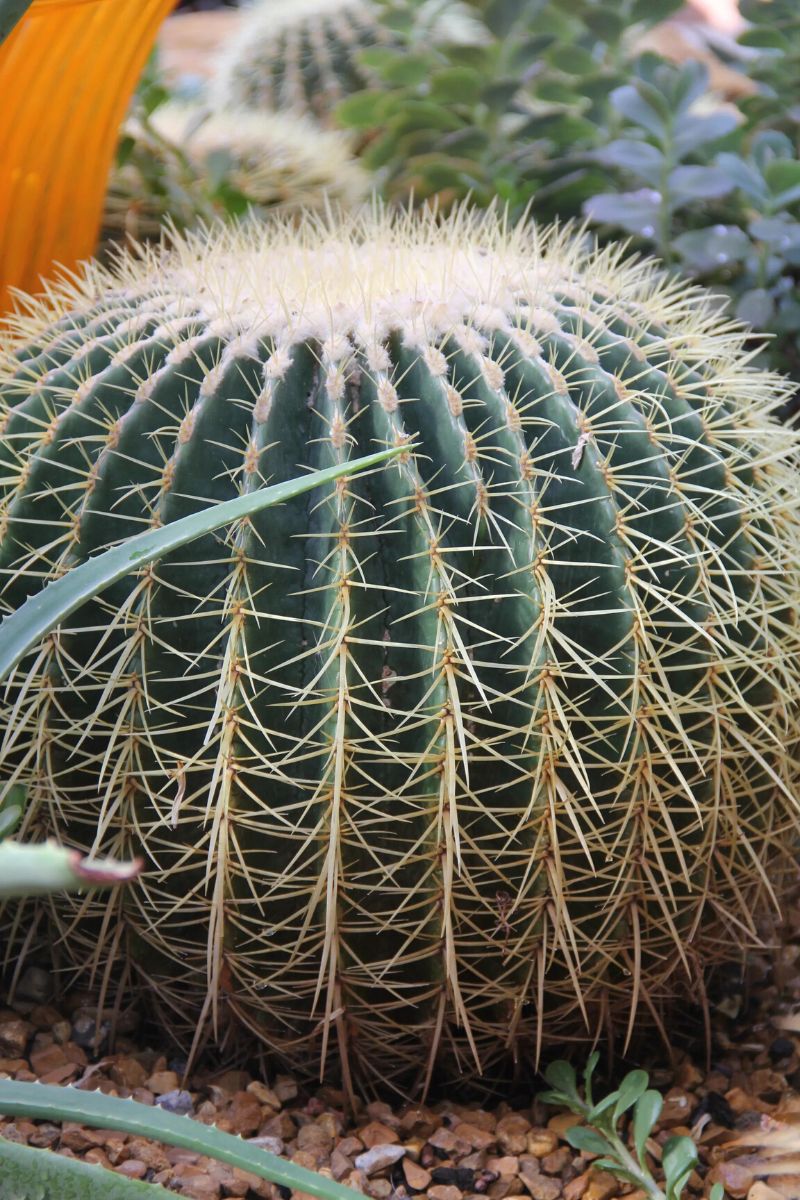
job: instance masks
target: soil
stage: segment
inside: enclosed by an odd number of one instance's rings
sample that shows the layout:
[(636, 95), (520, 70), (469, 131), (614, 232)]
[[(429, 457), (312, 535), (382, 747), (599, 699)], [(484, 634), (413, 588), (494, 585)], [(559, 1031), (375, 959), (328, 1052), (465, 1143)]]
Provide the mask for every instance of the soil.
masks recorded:
[[(111, 1049), (107, 1016), (75, 999), (53, 1005), (50, 975), (35, 966), (23, 973), (13, 1003), (0, 1008), (0, 1076), (102, 1091), (184, 1113), (238, 1135), (380, 1200), (613, 1200), (617, 1197), (644, 1200), (644, 1194), (592, 1166), (592, 1156), (572, 1150), (563, 1136), (576, 1117), (546, 1106), (533, 1095), (513, 1106), (503, 1102), (367, 1103), (347, 1111), (343, 1094), (329, 1087), (307, 1092), (288, 1074), (267, 1075), (259, 1069), (197, 1070), (184, 1079), (185, 1064), (149, 1043), (134, 1021), (124, 1022)], [(692, 1133), (699, 1145), (700, 1167), (690, 1179), (686, 1195), (694, 1200), (719, 1179), (733, 1200), (796, 1200), (800, 1195), (800, 902), (794, 901), (773, 947), (751, 959), (745, 984), (733, 971), (717, 993), (708, 1054), (702, 1044), (669, 1062), (663, 1050), (649, 1062), (651, 1081), (665, 1095), (662, 1116), (648, 1147), (652, 1170), (658, 1175), (662, 1144), (672, 1135)], [(157, 1182), (192, 1200), (253, 1199), (290, 1200), (286, 1190), (195, 1154), (124, 1134), (0, 1116), (0, 1136), (101, 1164), (129, 1177)]]

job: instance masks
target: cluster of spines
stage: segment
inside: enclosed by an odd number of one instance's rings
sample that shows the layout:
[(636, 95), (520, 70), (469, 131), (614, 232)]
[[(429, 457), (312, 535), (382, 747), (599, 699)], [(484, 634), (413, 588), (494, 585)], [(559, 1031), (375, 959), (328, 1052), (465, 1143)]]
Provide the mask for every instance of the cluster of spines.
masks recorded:
[(771, 384), (736, 364), (736, 339), (673, 290), (648, 286), (612, 262), (613, 299), (599, 269), (579, 293), (569, 276), (551, 301), (486, 312), (431, 335), (418, 329), (362, 341), (349, 330), (306, 343), (261, 336), (231, 316), (213, 323), (167, 287), (148, 304), (123, 288), (19, 362), (5, 423), (3, 539), (7, 603), (18, 603), (31, 572), (52, 576), (90, 550), (207, 501), (375, 446), (419, 439), (424, 447), (378, 477), (344, 484), (285, 515), (285, 536), (266, 518), (192, 547), (116, 590), (48, 640), (8, 699), (5, 758), (35, 789), (33, 820), (123, 856), (144, 845), (152, 863), (144, 892), (58, 910), (66, 939), (107, 974), (126, 942), (176, 1020), (189, 997), (221, 1028), (220, 1002), (295, 1061), (336, 1035), (343, 1063), (394, 1062), (399, 1079), (443, 1048), (486, 1069), (508, 1046), (539, 1045), (551, 1021), (562, 1037), (565, 1018), (632, 1023), (638, 1001), (656, 1020), (676, 966), (698, 983), (703, 962), (729, 953), (730, 938), (755, 940), (753, 897), (774, 892), (765, 863), (796, 826), (790, 745), (796, 737), (795, 514), (780, 432), (763, 419)]

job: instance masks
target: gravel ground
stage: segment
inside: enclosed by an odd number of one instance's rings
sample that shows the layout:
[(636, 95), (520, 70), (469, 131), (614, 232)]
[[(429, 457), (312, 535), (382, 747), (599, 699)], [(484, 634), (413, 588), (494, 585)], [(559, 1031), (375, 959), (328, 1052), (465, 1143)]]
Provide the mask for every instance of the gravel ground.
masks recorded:
[[(342, 1093), (325, 1087), (310, 1095), (285, 1073), (268, 1078), (245, 1070), (199, 1071), (182, 1080), (182, 1064), (155, 1049), (142, 1047), (130, 1022), (117, 1036), (113, 1054), (107, 1052), (108, 1024), (101, 1024), (101, 1045), (96, 1046), (97, 1011), (76, 1001), (56, 1007), (43, 1002), (51, 985), (47, 975), (33, 968), (24, 975), (13, 1006), (0, 1007), (0, 1076), (94, 1089), (165, 1107), (228, 1130), (381, 1200), (612, 1200), (616, 1197), (644, 1200), (644, 1194), (591, 1166), (591, 1155), (576, 1153), (563, 1139), (575, 1118), (532, 1099), (526, 1106), (465, 1104), (448, 1101), (398, 1106), (376, 1101), (347, 1114)], [(800, 1195), (800, 907), (789, 909), (782, 948), (753, 960), (749, 997), (734, 985), (716, 1002), (710, 1067), (686, 1053), (671, 1065), (651, 1061), (651, 1082), (665, 1093), (664, 1110), (649, 1150), (656, 1174), (663, 1142), (673, 1134), (692, 1132), (698, 1142), (702, 1166), (689, 1182), (689, 1196), (704, 1196), (713, 1180), (722, 1180), (728, 1196), (750, 1200), (797, 1200)], [(124, 1134), (0, 1117), (0, 1136), (96, 1162), (132, 1178), (156, 1181), (193, 1200), (239, 1197), (290, 1200), (288, 1191), (192, 1153)]]

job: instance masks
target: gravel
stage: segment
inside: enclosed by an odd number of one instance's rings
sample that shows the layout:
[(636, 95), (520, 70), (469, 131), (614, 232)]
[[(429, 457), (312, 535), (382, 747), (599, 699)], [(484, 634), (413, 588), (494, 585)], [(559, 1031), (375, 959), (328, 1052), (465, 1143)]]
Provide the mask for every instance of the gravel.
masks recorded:
[[(126, 1030), (109, 1053), (110, 1016), (85, 1007), (71, 1011), (40, 1000), (50, 994), (49, 980), (31, 973), (25, 996), (0, 1009), (0, 1076), (100, 1090), (185, 1114), (219, 1127), (380, 1200), (613, 1200), (646, 1200), (643, 1193), (592, 1166), (592, 1156), (573, 1151), (564, 1140), (574, 1116), (548, 1108), (533, 1097), (527, 1105), (440, 1102), (397, 1105), (376, 1101), (347, 1114), (343, 1094), (329, 1087), (310, 1095), (287, 1074), (266, 1078), (241, 1070), (183, 1075), (185, 1064), (136, 1042), (135, 1019), (120, 1022)], [(714, 1023), (710, 1066), (683, 1055), (674, 1063), (651, 1061), (651, 1081), (665, 1096), (661, 1119), (647, 1149), (655, 1172), (666, 1138), (691, 1132), (698, 1142), (701, 1165), (689, 1180), (688, 1198), (705, 1196), (712, 1180), (722, 1181), (733, 1200), (796, 1200), (800, 1193), (800, 906), (791, 907), (782, 948), (753, 961), (754, 984), (747, 1013), (730, 1016), (731, 1004), (719, 1003)], [(98, 1163), (130, 1178), (154, 1181), (194, 1200), (248, 1199), (289, 1200), (287, 1191), (242, 1171), (190, 1153), (126, 1134), (0, 1117), (0, 1136)], [(798, 1136), (784, 1145), (780, 1170), (731, 1142), (758, 1141), (763, 1131), (788, 1129)]]

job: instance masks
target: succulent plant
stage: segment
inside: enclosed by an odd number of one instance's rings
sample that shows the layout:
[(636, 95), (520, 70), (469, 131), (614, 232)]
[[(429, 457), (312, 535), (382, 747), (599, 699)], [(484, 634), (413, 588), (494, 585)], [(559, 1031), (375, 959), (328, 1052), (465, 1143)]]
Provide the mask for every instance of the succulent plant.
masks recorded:
[(251, 212), (261, 216), (267, 208), (318, 210), (332, 203), (348, 208), (363, 200), (369, 189), (369, 175), (353, 158), (350, 140), (344, 133), (322, 129), (308, 117), (287, 113), (244, 111), (215, 112), (201, 104), (171, 101), (149, 113), (132, 114), (124, 128), (120, 160), (110, 178), (104, 220), (106, 239), (122, 231), (135, 240), (157, 237), (166, 218), (181, 231), (218, 216), (238, 217)]
[(424, 1084), (433, 1074), (491, 1074), (548, 1044), (658, 1021), (676, 995), (701, 995), (704, 970), (758, 942), (757, 913), (780, 895), (797, 830), (798, 529), (795, 437), (770, 419), (786, 385), (751, 366), (736, 325), (719, 317), (708, 294), (609, 249), (459, 210), (446, 221), (386, 215), (216, 231), (79, 281), (35, 304), (7, 342), (0, 378), (4, 414), (0, 556), (4, 606), (13, 610), (45, 581), (118, 539), (259, 486), (387, 445), (410, 446), (389, 468), (284, 504), (279, 524), (258, 514), (229, 535), (206, 535), (82, 607), (21, 664), (3, 695), (3, 776), (29, 789), (23, 833), (147, 862), (143, 880), (122, 895), (53, 901), (52, 918), (77, 974), (141, 979), (176, 1037), (188, 1046), (250, 1030), (297, 1069), (342, 1071), (347, 1086)]
[(264, 0), (248, 9), (240, 27), (222, 55), (214, 88), (214, 106), (290, 109), (326, 118), (341, 98), (370, 84), (370, 70), (359, 62), (359, 50), (392, 43), (392, 32), (379, 22), (377, 7), (368, 0)]

